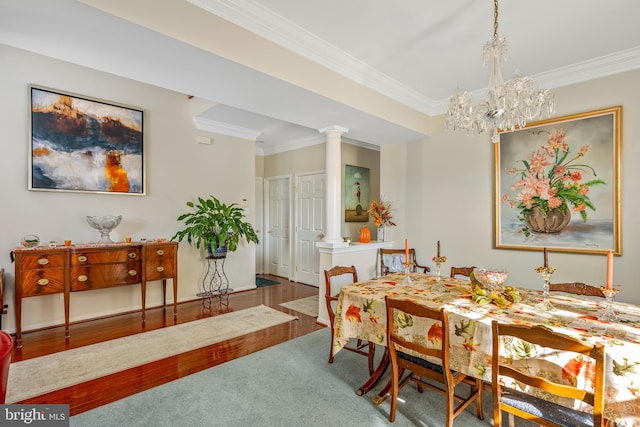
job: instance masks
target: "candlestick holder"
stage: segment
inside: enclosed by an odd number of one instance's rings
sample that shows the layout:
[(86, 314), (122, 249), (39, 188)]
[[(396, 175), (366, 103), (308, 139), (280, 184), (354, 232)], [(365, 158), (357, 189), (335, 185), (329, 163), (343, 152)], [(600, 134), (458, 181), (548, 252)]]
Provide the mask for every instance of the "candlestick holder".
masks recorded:
[(441, 264), (446, 262), (448, 257), (444, 256), (440, 256), (439, 254), (431, 259), (435, 263), (436, 267), (435, 275), (436, 277), (436, 281), (440, 281), (442, 276), (441, 275)]
[(618, 320), (618, 317), (616, 313), (613, 308), (613, 302), (615, 295), (620, 291), (616, 289), (602, 289), (602, 291), (605, 296), (605, 300), (602, 305), (602, 309), (599, 314), (599, 319), (605, 321), (614, 322)]
[(404, 285), (412, 285), (413, 283), (412, 279), (410, 277), (410, 266), (405, 264), (405, 274), (404, 279), (402, 283)]
[(543, 301), (534, 306), (535, 308), (542, 311), (551, 311), (556, 310), (556, 307), (550, 302), (549, 297), (549, 292), (550, 278), (554, 271), (555, 271), (555, 267), (548, 267), (537, 267), (536, 270), (542, 277), (544, 281), (543, 288)]

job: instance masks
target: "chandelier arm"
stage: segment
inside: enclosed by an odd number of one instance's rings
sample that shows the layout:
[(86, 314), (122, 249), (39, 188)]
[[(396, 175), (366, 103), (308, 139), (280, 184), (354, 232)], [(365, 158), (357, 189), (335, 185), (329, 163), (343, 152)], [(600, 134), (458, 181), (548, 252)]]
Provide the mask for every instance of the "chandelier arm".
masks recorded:
[(496, 39), (498, 38), (498, 0), (494, 0), (494, 23), (493, 30), (494, 28), (493, 38)]

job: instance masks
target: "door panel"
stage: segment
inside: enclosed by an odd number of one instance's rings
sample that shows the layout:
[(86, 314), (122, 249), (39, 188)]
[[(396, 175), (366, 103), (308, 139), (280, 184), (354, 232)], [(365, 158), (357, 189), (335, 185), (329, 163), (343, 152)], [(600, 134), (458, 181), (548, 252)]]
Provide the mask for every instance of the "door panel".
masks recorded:
[(297, 182), (297, 203), (296, 246), (296, 269), (295, 280), (302, 283), (318, 286), (319, 282), (319, 251), (315, 244), (324, 237), (325, 219), (325, 173), (318, 173), (309, 175), (299, 176)]
[(268, 273), (291, 279), (291, 257), (289, 236), (290, 232), (290, 179), (288, 178), (277, 178), (269, 180), (269, 197), (267, 243), (269, 248), (268, 263)]
[(255, 230), (260, 242), (256, 246), (256, 274), (264, 274), (264, 248), (265, 244), (264, 239), (265, 239), (264, 226), (264, 180), (260, 177), (256, 177), (255, 182), (255, 202), (256, 206), (255, 223)]

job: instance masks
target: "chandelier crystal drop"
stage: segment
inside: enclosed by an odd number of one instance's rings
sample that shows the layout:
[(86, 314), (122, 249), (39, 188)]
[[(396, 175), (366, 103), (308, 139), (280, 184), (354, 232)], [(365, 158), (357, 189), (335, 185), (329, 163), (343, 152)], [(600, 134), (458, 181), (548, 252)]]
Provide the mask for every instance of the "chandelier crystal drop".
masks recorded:
[(494, 0), (494, 29), (493, 38), (486, 43), (483, 50), (483, 63), (485, 67), (489, 67), (489, 78), (487, 99), (474, 104), (471, 92), (459, 90), (451, 97), (447, 120), (447, 129), (451, 131), (460, 130), (466, 131), (468, 135), (477, 135), (485, 132), (492, 127), (493, 131), (491, 141), (496, 144), (499, 140), (498, 130), (513, 130), (524, 127), (528, 121), (538, 119), (544, 115), (551, 116), (555, 110), (555, 100), (553, 92), (547, 89), (535, 89), (531, 78), (516, 74), (511, 80), (504, 82), (502, 76), (501, 64), (507, 58), (507, 42), (505, 38), (498, 36), (498, 0)]

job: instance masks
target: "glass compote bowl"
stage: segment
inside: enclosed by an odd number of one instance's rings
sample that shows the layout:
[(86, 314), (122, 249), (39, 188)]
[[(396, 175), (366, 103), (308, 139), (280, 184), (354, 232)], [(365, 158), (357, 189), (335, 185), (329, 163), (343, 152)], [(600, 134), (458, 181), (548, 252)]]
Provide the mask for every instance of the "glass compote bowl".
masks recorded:
[(96, 242), (102, 244), (109, 243), (114, 243), (110, 238), (110, 232), (119, 225), (122, 218), (122, 215), (105, 215), (103, 216), (87, 216), (87, 221), (91, 226), (99, 231), (101, 235), (100, 241)]
[(474, 277), (487, 289), (492, 292), (502, 292), (502, 287), (506, 280), (509, 273), (503, 270), (499, 270), (480, 268), (474, 268)]

